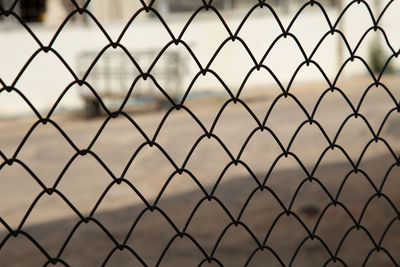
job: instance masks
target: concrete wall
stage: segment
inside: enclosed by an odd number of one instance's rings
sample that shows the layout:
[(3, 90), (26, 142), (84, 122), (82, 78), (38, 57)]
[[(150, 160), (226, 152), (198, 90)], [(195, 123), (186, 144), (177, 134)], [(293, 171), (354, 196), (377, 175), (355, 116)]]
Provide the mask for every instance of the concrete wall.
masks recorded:
[[(73, 81), (73, 77), (54, 54), (41, 52), (30, 64), (14, 86), (24, 93), (37, 109), (45, 114), (66, 86)], [(12, 84), (18, 73), (30, 57), (39, 47), (26, 30), (8, 18), (0, 24), (0, 78), (8, 85)], [(77, 56), (84, 51), (99, 51), (108, 44), (108, 41), (96, 25), (90, 22), (86, 24), (78, 23), (68, 23), (52, 46), (64, 59), (77, 72)], [(183, 38), (191, 47), (203, 66), (207, 64), (219, 45), (229, 36), (213, 12), (204, 12), (197, 17), (189, 27)], [(210, 67), (225, 81), (232, 91), (237, 91), (248, 71), (254, 64), (239, 41), (229, 41), (224, 47)], [(160, 50), (171, 38), (158, 20), (143, 13), (131, 26), (122, 38), (121, 43), (132, 52), (133, 56), (138, 52), (150, 49)], [(252, 51), (257, 61), (259, 61), (271, 43), (280, 32), (276, 22), (267, 8), (257, 10), (246, 23), (239, 34)], [(263, 63), (271, 68), (283, 84), (287, 84), (296, 68), (304, 59), (293, 39), (289, 37), (279, 40)], [(329, 29), (320, 11), (315, 7), (309, 7), (301, 15), (290, 31), (296, 35), (308, 56), (323, 35)], [(348, 53), (345, 48), (342, 56), (338, 56), (338, 34), (327, 38), (314, 57), (331, 79), (336, 73), (339, 65), (338, 60), (348, 58)], [(352, 7), (345, 17), (344, 30), (352, 48), (365, 31), (372, 24), (364, 6)], [(4, 92), (0, 94), (0, 117), (30, 112), (28, 106), (14, 93), (9, 94)], [(396, 12), (400, 7), (397, 2), (388, 11), (387, 17), (381, 22), (394, 48), (398, 50), (400, 42), (400, 24), (396, 18)], [(79, 92), (83, 89), (75, 86), (66, 96), (58, 109), (72, 109), (81, 108), (82, 102)], [(31, 28), (44, 45), (48, 45), (57, 30), (56, 26), (32, 24)], [(185, 89), (199, 69), (182, 45), (170, 47), (179, 51), (186, 57), (187, 74), (183, 82)], [(247, 84), (247, 88), (274, 86), (273, 80), (264, 70), (254, 74)], [(199, 78), (194, 87), (196, 91), (213, 90), (223, 90), (212, 74)], [(167, 16), (166, 20), (176, 37), (191, 14), (182, 14), (174, 16)], [(112, 39), (116, 41), (127, 21), (113, 22), (103, 22), (104, 27)], [(223, 14), (231, 30), (234, 32), (246, 13), (241, 10)], [(297, 80), (303, 82), (321, 79), (319, 72), (313, 67), (303, 68)], [(356, 54), (365, 58), (368, 54), (368, 46), (376, 36), (371, 32)], [(362, 64), (356, 63), (345, 70), (347, 76), (366, 72)], [(292, 17), (285, 14), (279, 14), (285, 27)], [(336, 10), (328, 10), (329, 15), (333, 21), (337, 16)], [(145, 71), (148, 66), (142, 66)]]

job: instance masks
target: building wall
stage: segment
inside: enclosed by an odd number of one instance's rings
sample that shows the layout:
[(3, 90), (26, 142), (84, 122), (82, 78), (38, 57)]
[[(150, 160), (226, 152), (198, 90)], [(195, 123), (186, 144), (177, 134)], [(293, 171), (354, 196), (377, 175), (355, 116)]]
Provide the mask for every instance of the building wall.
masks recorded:
[[(54, 54), (41, 52), (22, 74), (16, 85), (39, 110), (47, 111), (68, 84), (73, 81), (73, 77)], [(0, 66), (0, 77), (7, 85), (11, 84), (29, 57), (40, 47), (24, 28), (0, 23), (0, 41), (1, 45), (0, 56), (3, 62)], [(77, 58), (81, 52), (98, 52), (107, 45), (108, 41), (98, 28), (91, 22), (86, 23), (69, 23), (62, 31), (53, 46), (73, 69), (77, 72)], [(204, 67), (207, 64), (219, 45), (228, 35), (214, 13), (206, 13), (196, 18), (183, 36), (183, 40), (190, 45)], [(254, 65), (239, 41), (229, 41), (209, 68), (215, 70), (233, 91), (239, 88), (248, 70)], [(159, 50), (171, 40), (167, 32), (155, 17), (147, 17), (133, 23), (120, 42), (134, 54), (151, 49)], [(265, 8), (252, 15), (239, 34), (249, 46), (257, 60), (261, 58), (266, 49), (279, 32), (275, 20)], [(292, 39), (288, 38), (279, 42), (265, 61), (283, 83), (288, 83), (295, 69), (304, 59)], [(310, 9), (304, 12), (292, 28), (292, 32), (297, 36), (308, 55), (328, 28), (319, 10)], [(338, 69), (338, 42), (336, 37), (328, 37), (314, 57), (321, 65), (331, 79)], [(344, 28), (350, 44), (353, 48), (365, 29), (371, 26), (371, 22), (366, 12), (355, 9), (353, 13), (348, 13)], [(31, 112), (27, 106), (15, 93), (9, 94), (1, 93), (0, 98), (0, 116), (7, 116), (11, 114)], [(184, 77), (183, 84), (186, 89), (194, 75), (199, 72), (199, 68), (182, 45), (170, 47), (177, 50), (184, 56), (188, 75)], [(274, 80), (263, 71), (254, 74), (247, 84), (247, 88), (271, 88), (275, 86)], [(60, 108), (71, 109), (81, 108), (83, 103), (80, 97), (80, 87), (74, 86), (64, 99)], [(212, 90), (222, 92), (221, 86), (211, 74), (196, 81), (193, 91)], [(46, 46), (49, 43), (58, 27), (31, 24), (32, 30)], [(382, 22), (389, 35), (389, 40), (394, 44), (400, 44), (400, 25), (391, 19)], [(120, 22), (104, 22), (104, 27), (115, 41), (126, 24)], [(168, 17), (168, 24), (176, 37), (184, 25), (186, 16)], [(222, 13), (228, 24), (234, 30), (244, 17), (244, 12)], [(313, 68), (303, 68), (299, 77), (300, 82), (321, 79), (321, 75)], [(357, 63), (345, 71), (347, 76), (365, 73), (366, 69)], [(368, 40), (359, 48), (357, 55), (368, 57), (368, 45)], [(329, 17), (337, 18), (336, 10), (328, 10)], [(281, 20), (286, 24), (292, 18), (282, 14)], [(343, 59), (349, 57), (345, 49)], [(122, 12), (130, 13), (128, 8)], [(143, 66), (144, 71), (149, 66)]]

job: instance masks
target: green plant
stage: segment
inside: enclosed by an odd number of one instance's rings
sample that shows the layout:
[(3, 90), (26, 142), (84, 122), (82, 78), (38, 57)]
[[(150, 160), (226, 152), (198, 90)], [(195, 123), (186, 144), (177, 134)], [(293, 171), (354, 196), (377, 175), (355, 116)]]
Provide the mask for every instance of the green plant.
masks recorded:
[[(384, 67), (389, 57), (387, 56), (381, 46), (378, 42), (375, 42), (370, 46), (369, 51), (369, 65), (373, 72), (376, 73), (380, 73)], [(393, 72), (393, 65), (390, 61), (384, 70), (385, 73), (389, 73)]]

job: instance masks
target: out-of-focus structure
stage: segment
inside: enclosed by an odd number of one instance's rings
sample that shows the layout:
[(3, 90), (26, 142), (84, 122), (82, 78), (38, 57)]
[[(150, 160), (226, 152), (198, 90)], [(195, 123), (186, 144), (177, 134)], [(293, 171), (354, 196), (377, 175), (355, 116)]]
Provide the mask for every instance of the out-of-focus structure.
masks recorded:
[[(97, 84), (96, 90), (100, 94), (106, 90), (122, 92), (116, 95), (126, 95), (139, 71), (133, 64), (123, 65), (131, 60), (121, 47), (103, 49), (109, 44), (118, 40), (138, 62), (139, 66), (145, 73), (161, 51), (171, 40), (171, 36), (158, 17), (152, 12), (141, 12), (134, 20), (130, 21), (142, 6), (139, 1), (123, 0), (92, 0), (87, 8), (104, 27), (108, 35), (95, 23), (94, 18), (86, 13), (70, 15), (76, 8), (71, 1), (55, 0), (22, 0), (17, 2), (14, 10), (29, 26), (45, 47), (50, 43), (62, 23), (68, 18), (67, 22), (51, 47), (62, 52), (61, 56), (77, 75)], [(181, 39), (186, 42), (199, 58), (200, 62), (195, 62), (185, 45), (169, 46), (158, 60), (167, 62), (157, 63), (158, 68), (152, 69), (152, 73), (166, 92), (184, 92), (188, 87), (192, 77), (200, 72), (198, 64), (217, 70), (222, 79), (229, 81), (228, 87), (234, 91), (241, 86), (256, 88), (268, 86), (265, 76), (269, 73), (253, 75), (243, 84), (245, 73), (240, 66), (245, 70), (254, 65), (254, 60), (246, 53), (240, 53), (245, 48), (238, 42), (226, 42), (218, 55), (218, 60), (210, 62), (219, 45), (230, 36), (214, 11), (203, 9), (190, 25)], [(49, 103), (54, 103), (63, 91), (74, 79), (72, 75), (64, 70), (58, 71), (51, 62), (60, 61), (55, 54), (41, 52), (29, 63), (36, 66), (25, 71), (15, 84), (32, 102), (40, 110), (49, 110)], [(0, 54), (2, 61), (9, 64), (0, 64), (0, 76), (6, 84), (12, 84), (27, 61), (40, 47), (36, 40), (18, 23), (11, 23), (7, 20), (15, 20), (14, 16), (3, 17), (0, 26), (2, 47)], [(267, 9), (261, 10), (257, 9), (243, 25), (238, 34), (249, 46), (256, 61), (261, 59), (265, 50), (282, 31), (272, 12)], [(307, 12), (301, 12), (302, 19), (295, 23), (289, 31), (301, 41), (305, 53), (309, 55), (319, 42), (310, 36), (318, 36), (317, 32), (326, 33), (330, 29), (317, 6), (309, 6)], [(171, 32), (177, 38), (194, 10), (203, 5), (202, 1), (166, 0), (159, 0), (154, 2), (153, 8), (166, 19)], [(301, 62), (305, 59), (292, 37), (285, 42), (277, 42), (263, 62), (277, 75), (280, 81), (289, 82), (295, 70), (289, 67), (286, 61), (281, 59), (284, 52), (289, 61)], [(325, 41), (313, 56), (323, 63), (327, 75), (334, 75), (347, 57), (348, 51), (337, 34), (331, 37), (332, 41)], [(240, 0), (213, 0), (213, 4), (229, 24), (238, 27), (250, 6), (257, 4), (256, 1)], [(344, 31), (354, 33), (349, 35), (349, 45), (353, 49), (360, 37), (357, 33), (364, 31), (360, 25), (371, 26), (371, 20), (361, 12), (353, 12), (348, 10), (340, 25)], [(60, 109), (81, 109), (85, 102), (90, 111), (90, 100), (87, 87), (71, 90), (64, 99)], [(267, 1), (278, 14), (282, 24), (286, 28), (290, 22), (289, 11), (297, 10), (305, 1), (283, 0)], [(0, 117), (31, 112), (20, 100), (14, 102), (2, 97), (0, 101)], [(211, 74), (197, 79), (190, 92), (224, 92)], [(140, 80), (136, 85), (137, 91), (148, 92), (160, 91), (149, 80), (145, 81)], [(301, 76), (302, 81), (309, 81), (322, 78), (320, 72), (304, 68), (304, 72)], [(330, 17), (335, 17), (340, 1), (329, 1), (323, 2)], [(366, 70), (363, 66), (356, 66), (345, 70), (348, 75), (360, 74)], [(1, 0), (0, 4), (7, 10), (15, 2), (11, 0)], [(368, 55), (368, 46), (358, 47), (357, 54)], [(116, 66), (105, 67), (109, 58), (119, 62)], [(98, 56), (102, 57), (91, 70), (90, 64)], [(394, 25), (391, 32), (400, 32)], [(388, 38), (395, 39), (400, 37), (393, 34)], [(382, 21), (385, 25), (390, 28), (390, 22)], [(136, 26), (123, 29), (130, 23)], [(76, 4), (83, 5), (85, 1), (80, 0)], [(52, 100), (43, 98), (43, 93)], [(237, 28), (231, 28), (231, 33), (235, 32)], [(270, 85), (275, 84), (271, 77)], [(147, 37), (138, 39), (137, 35)], [(232, 69), (225, 66), (237, 66)], [(351, 20), (344, 18), (351, 15)], [(116, 59), (113, 54), (120, 55)], [(205, 38), (211, 41), (201, 41)], [(99, 108), (95, 105), (94, 110)]]

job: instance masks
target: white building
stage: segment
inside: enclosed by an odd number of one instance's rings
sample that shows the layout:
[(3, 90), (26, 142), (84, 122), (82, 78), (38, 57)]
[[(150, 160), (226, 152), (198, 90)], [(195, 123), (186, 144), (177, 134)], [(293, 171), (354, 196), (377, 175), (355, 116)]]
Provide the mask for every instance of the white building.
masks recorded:
[[(0, 16), (0, 59), (0, 78), (7, 86), (14, 85), (27, 97), (42, 114), (46, 114), (52, 105), (74, 78), (54, 53), (41, 51), (32, 61), (19, 77), (19, 73), (28, 60), (40, 47), (38, 43), (13, 17)], [(88, 15), (76, 14), (64, 27), (51, 46), (65, 61), (81, 79), (78, 63), (80, 55), (89, 52), (96, 56), (110, 42)], [(28, 24), (43, 46), (49, 45), (60, 25), (75, 7), (69, 1), (57, 0), (22, 0), (14, 9)], [(203, 68), (207, 65), (219, 46), (230, 36), (216, 14), (211, 11), (203, 11), (193, 20), (181, 39), (190, 46)], [(119, 42), (135, 57), (143, 51), (159, 51), (171, 41), (171, 37), (154, 14), (142, 12), (132, 23)], [(210, 66), (227, 84), (232, 91), (236, 91), (241, 85), (248, 71), (255, 65), (240, 41), (228, 41)], [(257, 62), (261, 59), (269, 46), (282, 32), (270, 11), (264, 8), (255, 10), (238, 34), (247, 44)], [(142, 7), (139, 1), (125, 0), (92, 0), (87, 8), (100, 22), (113, 42), (117, 41), (127, 23), (134, 13)], [(273, 70), (282, 83), (286, 83), (292, 78), (294, 71), (304, 58), (293, 38), (281, 38), (265, 59), (263, 63)], [(290, 30), (297, 37), (308, 56), (325, 34), (329, 32), (329, 28), (319, 8), (308, 6)], [(202, 5), (202, 1), (172, 0), (156, 1), (154, 8), (162, 14), (175, 38), (180, 34), (185, 24), (194, 10)], [(331, 79), (336, 73), (341, 62), (348, 58), (349, 54), (344, 46), (342, 55), (338, 55), (340, 40), (337, 35), (328, 36), (313, 57), (321, 66)], [(349, 9), (341, 26), (352, 50), (367, 29), (373, 25), (365, 9), (360, 5)], [(214, 0), (213, 5), (217, 6), (230, 29), (234, 33), (254, 1), (244, 0)], [(23, 113), (33, 113), (15, 92), (10, 94), (0, 93), (0, 117)], [(383, 25), (391, 43), (400, 45), (400, 27), (396, 13), (400, 8), (399, 1), (395, 1), (390, 7), (380, 25)], [(291, 20), (295, 11), (306, 1), (276, 1), (269, 1), (274, 7), (285, 28)], [(182, 91), (187, 88), (195, 75), (201, 70), (183, 45), (173, 46), (167, 49), (178, 51), (186, 61), (187, 75), (183, 78)], [(193, 91), (213, 91), (224, 92), (220, 83), (211, 74), (205, 77), (200, 76), (193, 86)], [(74, 86), (65, 96), (57, 110), (64, 108), (81, 108), (82, 104), (80, 96), (81, 88)], [(264, 71), (253, 74), (246, 84), (248, 88), (274, 86), (274, 80)], [(321, 75), (314, 67), (301, 69), (301, 81), (321, 79)], [(375, 35), (372, 31), (357, 51), (358, 56), (368, 57), (368, 47)], [(329, 16), (333, 23), (338, 15), (335, 5), (336, 1), (324, 1)], [(352, 68), (346, 69), (347, 74), (363, 73), (366, 69), (360, 64), (353, 64)], [(13, 0), (0, 0), (4, 9), (8, 9)], [(142, 68), (145, 72), (150, 64), (145, 62)], [(385, 46), (385, 54), (391, 54)], [(110, 47), (105, 53), (113, 52)], [(84, 69), (90, 66), (90, 59)]]

